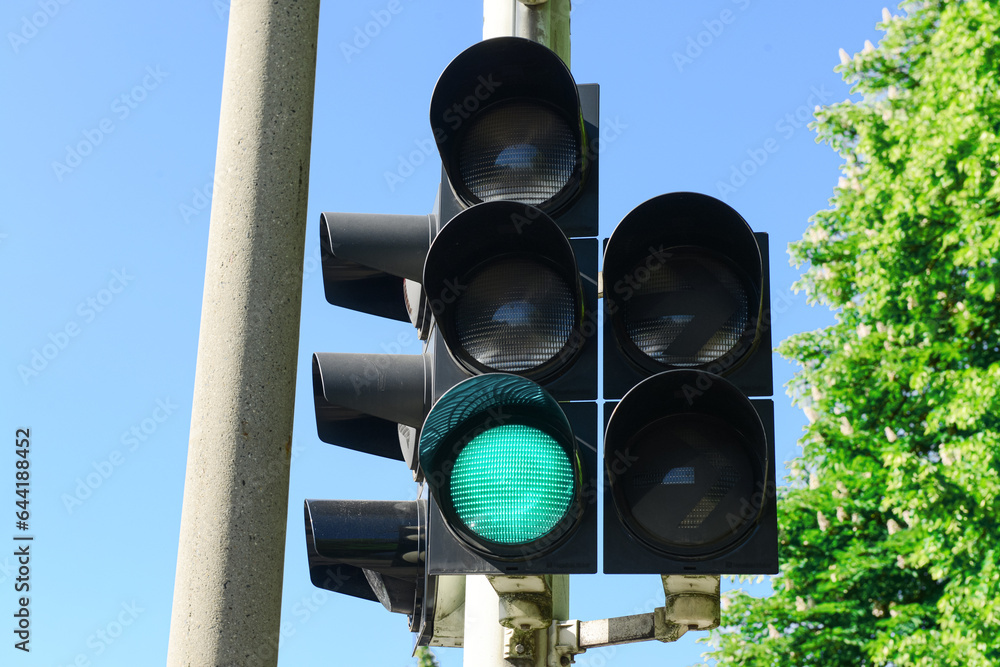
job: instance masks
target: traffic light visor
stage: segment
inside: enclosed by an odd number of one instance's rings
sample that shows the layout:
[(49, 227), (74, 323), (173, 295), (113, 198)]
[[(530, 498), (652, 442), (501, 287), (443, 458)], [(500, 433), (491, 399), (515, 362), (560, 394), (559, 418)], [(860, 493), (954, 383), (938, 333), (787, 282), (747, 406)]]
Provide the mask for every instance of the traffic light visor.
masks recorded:
[(587, 167), (586, 140), (577, 87), (570, 71), (556, 53), (533, 41), (514, 37), (503, 37), (479, 42), (455, 58), (443, 72), (435, 88), (430, 106), (430, 118), (444, 168), (455, 193), (466, 206), (492, 201), (507, 200), (534, 205), (552, 214), (573, 200), (580, 191)]
[(680, 368), (694, 368), (724, 374), (747, 358), (757, 345), (761, 318), (763, 273), (761, 254), (752, 230), (736, 211), (712, 197), (691, 193), (676, 193), (657, 197), (640, 205), (623, 219), (610, 238), (605, 252), (604, 273), (605, 297), (617, 343), (631, 363), (644, 372), (651, 373)]
[(640, 383), (622, 399), (611, 416), (605, 440), (605, 461), (616, 512), (631, 535), (654, 551), (676, 559), (696, 559), (714, 556), (736, 548), (753, 532), (762, 511), (768, 464), (766, 435), (760, 419), (752, 404), (739, 390), (719, 376), (699, 371), (665, 371)]
[(424, 269), (423, 286), (443, 339), (455, 360), (473, 373), (510, 372), (540, 381), (557, 376), (569, 367), (585, 342), (580, 330), (584, 315), (583, 290), (572, 245), (554, 221), (537, 208), (513, 202), (483, 203), (460, 213), (443, 227), (431, 245)]

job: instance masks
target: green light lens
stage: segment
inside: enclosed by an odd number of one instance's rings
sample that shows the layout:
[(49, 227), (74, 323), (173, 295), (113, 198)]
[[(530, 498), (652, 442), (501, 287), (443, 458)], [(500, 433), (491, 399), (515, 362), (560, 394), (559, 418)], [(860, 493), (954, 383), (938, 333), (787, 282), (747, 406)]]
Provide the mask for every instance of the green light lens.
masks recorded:
[(502, 544), (520, 544), (530, 542), (547, 534), (564, 518), (574, 496), (574, 479), (572, 463), (563, 449), (553, 437), (538, 429), (523, 425), (502, 425), (488, 430), (472, 439), (458, 455), (451, 476), (451, 501), (459, 518), (476, 536)]

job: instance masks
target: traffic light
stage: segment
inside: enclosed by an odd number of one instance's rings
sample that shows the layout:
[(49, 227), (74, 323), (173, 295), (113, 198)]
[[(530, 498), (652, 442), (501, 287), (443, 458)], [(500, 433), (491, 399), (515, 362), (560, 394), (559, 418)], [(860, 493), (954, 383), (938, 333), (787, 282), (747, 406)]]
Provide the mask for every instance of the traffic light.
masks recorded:
[(447, 575), (597, 572), (597, 554), (597, 243), (597, 227), (597, 85), (578, 86), (557, 55), (528, 39), (499, 38), (474, 45), (456, 58), (442, 74), (431, 99), (431, 124), (442, 156), (442, 181), (431, 215), (322, 214), (320, 228), (325, 295), (330, 304), (413, 324), (426, 347), (420, 355), (316, 353), (312, 363), (317, 429), (322, 441), (406, 463), (420, 487), (416, 501), (306, 500), (305, 521), (311, 577), (314, 585), (382, 603), (391, 611), (408, 614), (419, 643), (437, 643), (435, 597)]
[(420, 464), (429, 488), (428, 570), (430, 574), (539, 574), (596, 572), (596, 451), (588, 446), (596, 440), (596, 405), (592, 403), (557, 403), (547, 391), (532, 381), (511, 374), (489, 373), (464, 380), (447, 391), (430, 411), (419, 439)]
[[(409, 615), (410, 629), (428, 641), (433, 632), (434, 581), (427, 580), (424, 559), (426, 548), (426, 501), (305, 500), (304, 510), (306, 545), (311, 582), (324, 589), (382, 603), (389, 611)], [(427, 355), (319, 353), (313, 355), (312, 370), (317, 429), (321, 441), (415, 465), (415, 451), (407, 448), (407, 433), (416, 434), (426, 410), (430, 368)]]
[(428, 570), (431, 574), (596, 572), (596, 413), (598, 349), (597, 340), (597, 240), (597, 221), (598, 167), (596, 147), (599, 91), (596, 85), (578, 86), (563, 61), (550, 50), (526, 39), (504, 37), (475, 44), (453, 60), (443, 72), (432, 95), (429, 115), (443, 164), (438, 220), (447, 221), (434, 237), (427, 254), (422, 283), (434, 325), (427, 343), (434, 359), (432, 405), (420, 437), (420, 465), (428, 486)]
[(419, 615), (422, 602), (424, 577), (420, 553), (424, 538), (419, 532), (424, 520), (425, 504), (419, 501), (354, 501), (306, 500), (304, 509), (307, 547), (311, 582), (318, 587), (366, 599), (380, 601), (391, 612)]
[(555, 219), (568, 237), (592, 237), (598, 234), (598, 163), (599, 87), (595, 84), (577, 85), (567, 66), (555, 53), (540, 44), (518, 37), (500, 37), (475, 44), (456, 57), (441, 74), (431, 98), (430, 121), (442, 162), (442, 197), (443, 221), (449, 220), (459, 211), (489, 201), (511, 201), (534, 206)]
[(739, 214), (721, 201), (696, 193), (672, 193), (648, 200), (626, 215), (606, 244), (603, 273), (605, 307), (604, 396), (618, 403), (606, 403), (604, 535), (604, 572), (609, 573), (705, 574), (777, 573), (773, 401), (757, 397), (772, 395), (767, 235), (755, 234)]

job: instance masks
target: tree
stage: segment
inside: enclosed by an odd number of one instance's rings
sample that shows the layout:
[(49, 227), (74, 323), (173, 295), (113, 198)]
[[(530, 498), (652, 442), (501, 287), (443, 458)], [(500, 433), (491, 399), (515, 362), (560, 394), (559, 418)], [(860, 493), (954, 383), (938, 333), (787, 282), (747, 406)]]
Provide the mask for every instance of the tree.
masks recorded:
[(839, 70), (860, 98), (819, 109), (813, 128), (845, 161), (829, 209), (815, 214), (803, 238), (789, 247), (793, 263), (809, 265), (795, 286), (835, 311), (835, 325), (793, 336), (782, 343), (778, 352), (801, 365), (788, 391), (810, 419), (789, 482), (779, 494), (781, 573), (773, 578), (774, 594), (761, 600), (739, 592), (726, 600), (722, 628), (711, 637), (719, 665), (948, 665), (981, 666), (1000, 664), (1000, 305), (997, 295), (1000, 271), (1000, 4), (997, 0), (929, 1), (902, 4), (902, 16), (883, 10), (882, 40), (850, 58), (842, 50)]
[(418, 660), (417, 667), (439, 667), (439, 664), (436, 658), (429, 648), (421, 646), (416, 648), (414, 655)]

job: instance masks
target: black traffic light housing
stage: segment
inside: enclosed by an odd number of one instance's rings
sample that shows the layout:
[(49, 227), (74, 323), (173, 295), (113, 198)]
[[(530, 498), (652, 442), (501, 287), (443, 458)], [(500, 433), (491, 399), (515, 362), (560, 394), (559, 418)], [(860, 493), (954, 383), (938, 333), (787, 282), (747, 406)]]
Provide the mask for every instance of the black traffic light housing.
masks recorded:
[(767, 235), (755, 233), (735, 210), (718, 200), (702, 194), (682, 192), (658, 196), (639, 205), (622, 220), (606, 244), (603, 274), (605, 307), (604, 386), (605, 405), (604, 572), (609, 573), (698, 574), (777, 573), (777, 536), (773, 402), (767, 397), (773, 393)]
[[(508, 374), (491, 373), (464, 380), (447, 391), (429, 412), (419, 442), (421, 468), (428, 486), (428, 536), (427, 565), (429, 574), (519, 574), (592, 573), (597, 571), (597, 508), (596, 404), (589, 402), (557, 403), (542, 387), (526, 379)], [(518, 511), (507, 513), (498, 510), (513, 506)]]
[[(442, 184), (430, 216), (322, 213), (320, 228), (325, 296), (331, 304), (414, 324), (426, 346), (422, 355), (316, 353), (312, 358), (317, 430), (323, 442), (406, 462), (424, 488), (418, 501), (306, 501), (305, 522), (311, 576), (315, 585), (382, 603), (391, 611), (408, 614), (419, 643), (432, 643), (438, 574), (596, 572), (597, 418), (597, 240), (597, 227), (599, 87), (576, 85), (566, 65), (551, 51), (527, 39), (503, 38), (479, 43), (458, 56), (441, 75), (431, 101), (431, 122), (442, 159)], [(553, 494), (540, 520), (528, 506), (506, 506), (515, 519), (457, 509), (452, 490), (477, 501), (480, 484), (450, 479), (454, 469), (486, 470), (485, 488), (503, 488), (508, 478), (489, 479), (495, 459), (518, 464), (547, 451), (573, 485)], [(471, 389), (482, 410), (453, 425), (449, 420), (469, 407), (447, 398)], [(486, 522), (506, 522), (517, 532), (496, 540), (476, 532)], [(421, 456), (417, 448), (435, 434), (448, 442), (447, 452)], [(538, 462), (522, 478), (534, 483), (550, 470)], [(527, 437), (527, 454), (511, 456), (506, 448), (522, 445)], [(516, 524), (521, 516), (535, 516), (531, 529)], [(467, 454), (478, 447), (486, 453), (484, 460)], [(500, 419), (502, 428), (492, 430), (489, 419)], [(489, 432), (477, 441), (476, 428)]]
[(435, 87), (430, 107), (430, 121), (442, 162), (442, 225), (462, 210), (483, 202), (504, 200), (533, 205), (555, 219), (568, 238), (598, 235), (599, 85), (593, 84), (578, 85), (560, 56), (540, 44), (518, 37), (500, 37), (475, 44), (456, 57), (443, 72)]
[(693, 368), (721, 375), (751, 396), (770, 396), (773, 392), (767, 234), (753, 232), (744, 219), (728, 205), (707, 195), (682, 192), (662, 195), (640, 204), (621, 221), (606, 244), (603, 274), (605, 301), (604, 372), (604, 396), (608, 399), (620, 398), (633, 386), (649, 375), (668, 370)]
[[(504, 37), (475, 44), (450, 62), (434, 88), (429, 115), (443, 165), (438, 204), (438, 229), (429, 249), (422, 282), (434, 324), (427, 341), (433, 362), (433, 407), (421, 435), (421, 468), (428, 485), (428, 572), (432, 574), (596, 572), (596, 404), (566, 401), (593, 401), (597, 396), (597, 240), (580, 238), (597, 235), (599, 94), (597, 85), (578, 86), (563, 61), (549, 49), (528, 40)], [(428, 425), (447, 410), (449, 392), (462, 392), (496, 372), (515, 374), (532, 382), (517, 384), (523, 392), (550, 395), (549, 409), (570, 426), (574, 438), (556, 437), (579, 467), (575, 503), (564, 521), (540, 538), (512, 545), (481, 540), (464, 528), (448, 497), (455, 445), (462, 451), (472, 445), (459, 436), (446, 454), (427, 454)], [(524, 416), (524, 404), (492, 406), (529, 423), (536, 417)], [(481, 406), (497, 399), (484, 394), (476, 400)]]
[(770, 399), (749, 399), (723, 377), (696, 370), (674, 370), (654, 375), (635, 386), (620, 402), (604, 404), (607, 427), (605, 438), (604, 573), (708, 574), (772, 574), (777, 572), (777, 529), (775, 483), (773, 403)]
[[(428, 253), (422, 281), (438, 335), (429, 341), (435, 360), (436, 399), (451, 385), (470, 375), (492, 372), (511, 372), (540, 383), (558, 400), (594, 400), (597, 396), (597, 239), (567, 239), (555, 221), (535, 207), (506, 201), (479, 204), (458, 214), (437, 234)], [(456, 368), (451, 370), (447, 362), (452, 360)]]

